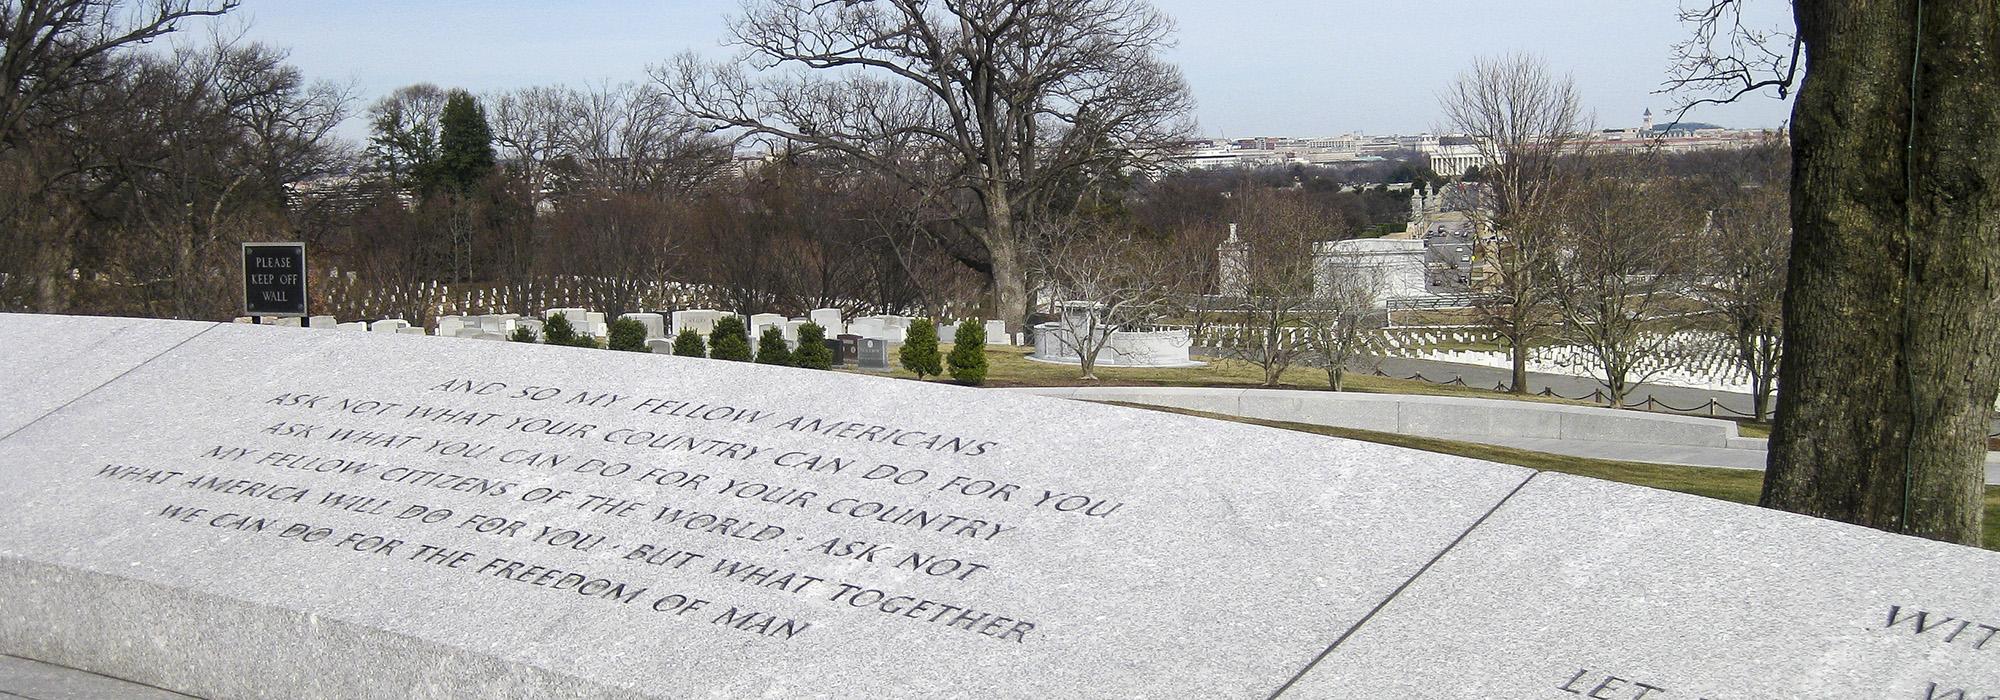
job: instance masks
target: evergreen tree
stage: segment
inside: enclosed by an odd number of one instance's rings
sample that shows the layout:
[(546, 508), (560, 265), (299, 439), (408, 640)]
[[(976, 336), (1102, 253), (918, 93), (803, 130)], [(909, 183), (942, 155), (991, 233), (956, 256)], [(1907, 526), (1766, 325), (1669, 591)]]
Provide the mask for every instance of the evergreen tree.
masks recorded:
[(752, 353), (743, 319), (733, 315), (723, 317), (717, 320), (710, 335), (710, 357), (714, 359), (748, 362), (752, 360)]
[(794, 354), (794, 364), (799, 367), (817, 369), (831, 369), (832, 353), (825, 343), (825, 327), (810, 322), (801, 325), (798, 331), (799, 345)]
[(646, 326), (638, 320), (621, 318), (613, 321), (609, 325), (608, 347), (612, 350), (639, 352), (644, 352), (648, 350), (646, 343)]
[(911, 324), (899, 355), (901, 365), (916, 374), (920, 380), (927, 376), (935, 376), (943, 374), (938, 346), (938, 338), (936, 326), (930, 319), (916, 319)]
[(758, 343), (755, 360), (756, 363), (789, 366), (794, 364), (793, 354), (787, 346), (780, 328), (773, 326), (766, 328), (760, 336)]
[(958, 382), (971, 385), (978, 385), (984, 382), (988, 367), (985, 355), (986, 333), (984, 325), (976, 320), (968, 320), (959, 324), (955, 333), (954, 346), (947, 359), (951, 376)]
[(574, 345), (578, 336), (571, 323), (563, 313), (556, 313), (549, 316), (544, 324), (543, 336), (546, 343), (553, 345)]
[(448, 95), (439, 118), (440, 131), (437, 163), (430, 182), (421, 183), (421, 188), (427, 192), (441, 189), (455, 193), (465, 193), (493, 172), (496, 161), (492, 134), (484, 111), (475, 98), (464, 90), (454, 89)]
[(685, 328), (677, 334), (673, 347), (673, 354), (677, 356), (692, 357), (707, 357), (706, 343), (699, 333), (690, 328)]
[(536, 331), (531, 327), (524, 324), (517, 326), (511, 334), (509, 340), (513, 342), (534, 343), (539, 342)]

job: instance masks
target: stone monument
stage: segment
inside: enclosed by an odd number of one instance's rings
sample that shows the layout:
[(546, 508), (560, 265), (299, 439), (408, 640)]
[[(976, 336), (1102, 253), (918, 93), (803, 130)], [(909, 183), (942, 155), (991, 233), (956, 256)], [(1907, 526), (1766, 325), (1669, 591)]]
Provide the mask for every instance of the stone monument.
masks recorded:
[(264, 326), (0, 314), (0, 388), (0, 660), (0, 692), (15, 670), (66, 667), (198, 697), (1303, 697), (1704, 698), (1979, 698), (1995, 693), (1999, 554), (1691, 496), (1406, 449), (1177, 415), (845, 373), (519, 343), (451, 343), (393, 333), (308, 333)]

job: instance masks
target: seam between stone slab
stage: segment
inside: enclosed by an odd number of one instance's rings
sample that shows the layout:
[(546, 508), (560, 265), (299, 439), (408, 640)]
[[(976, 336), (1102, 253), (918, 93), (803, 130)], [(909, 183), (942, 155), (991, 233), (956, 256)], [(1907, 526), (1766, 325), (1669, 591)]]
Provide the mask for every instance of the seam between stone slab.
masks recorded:
[[(115, 677), (89, 670), (12, 654), (0, 653), (0, 656), (26, 661), (106, 679), (124, 684), (156, 690), (175, 696), (197, 700), (201, 699), (197, 696), (191, 695), (137, 681)], [(34, 699), (30, 696), (18, 695), (0, 689), (0, 695), (5, 695)]]
[(89, 396), (153, 361), (206, 334), (222, 324), (217, 321), (201, 331), (190, 336), (130, 367), (98, 385), (76, 395), (32, 420), (0, 436), (1, 443), (22, 431), (59, 412), (77, 401)]
[(1531, 482), (1544, 472), (1538, 470), (1532, 473), (1498, 501), (1441, 550), (1380, 601), (1367, 613), (1341, 634), (1304, 667), (1268, 696), (1266, 700), (1276, 700), (1312, 670), (1336, 649), (1350, 638), (1440, 560), (1451, 552), (1467, 537)]

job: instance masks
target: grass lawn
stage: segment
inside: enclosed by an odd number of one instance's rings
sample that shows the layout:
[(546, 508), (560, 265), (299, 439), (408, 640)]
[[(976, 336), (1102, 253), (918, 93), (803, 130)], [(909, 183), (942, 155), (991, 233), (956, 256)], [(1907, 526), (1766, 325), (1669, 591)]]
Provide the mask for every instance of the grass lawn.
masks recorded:
[[(1467, 457), (1668, 490), (1754, 505), (1760, 493), (1763, 475), (1762, 471), (1683, 466), (1595, 459), (1550, 454), (1505, 447), (1373, 431), (1246, 418), (1188, 410), (1115, 402), (1119, 405), (1387, 444)], [(1986, 488), (1983, 548), (2000, 551), (2000, 485)]]

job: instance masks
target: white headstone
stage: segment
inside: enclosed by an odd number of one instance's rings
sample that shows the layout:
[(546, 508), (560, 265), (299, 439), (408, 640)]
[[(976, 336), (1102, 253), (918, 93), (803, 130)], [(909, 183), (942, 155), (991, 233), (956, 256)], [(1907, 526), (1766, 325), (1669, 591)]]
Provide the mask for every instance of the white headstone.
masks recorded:
[(848, 325), (847, 332), (852, 335), (856, 335), (866, 338), (884, 338), (887, 334), (886, 326), (881, 318), (872, 316), (855, 319)]
[(397, 332), (402, 329), (410, 327), (410, 323), (402, 319), (384, 319), (371, 322), (368, 326), (369, 330), (375, 332)]
[(847, 333), (840, 309), (834, 308), (813, 309), (809, 315), (810, 320), (826, 329), (826, 337), (831, 338)]
[(787, 320), (782, 314), (763, 313), (750, 316), (748, 322), (749, 337), (754, 345), (756, 341), (762, 334), (765, 327), (780, 327)]
[(320, 315), (322, 316), (312, 316), (308, 321), (308, 327), (319, 329), (332, 329), (337, 327), (338, 323), (337, 318), (333, 316)]
[(1007, 344), (1012, 341), (1006, 330), (1006, 325), (1004, 321), (996, 320), (988, 320), (983, 323), (986, 331), (988, 345)]
[(626, 319), (636, 320), (646, 327), (646, 336), (649, 340), (667, 337), (666, 320), (661, 314), (648, 312), (636, 312), (622, 315), (621, 318)]
[(672, 313), (673, 326), (670, 330), (672, 334), (677, 334), (684, 330), (691, 329), (704, 336), (708, 334), (713, 330), (714, 322), (724, 314), (720, 311), (707, 309), (679, 310)]

